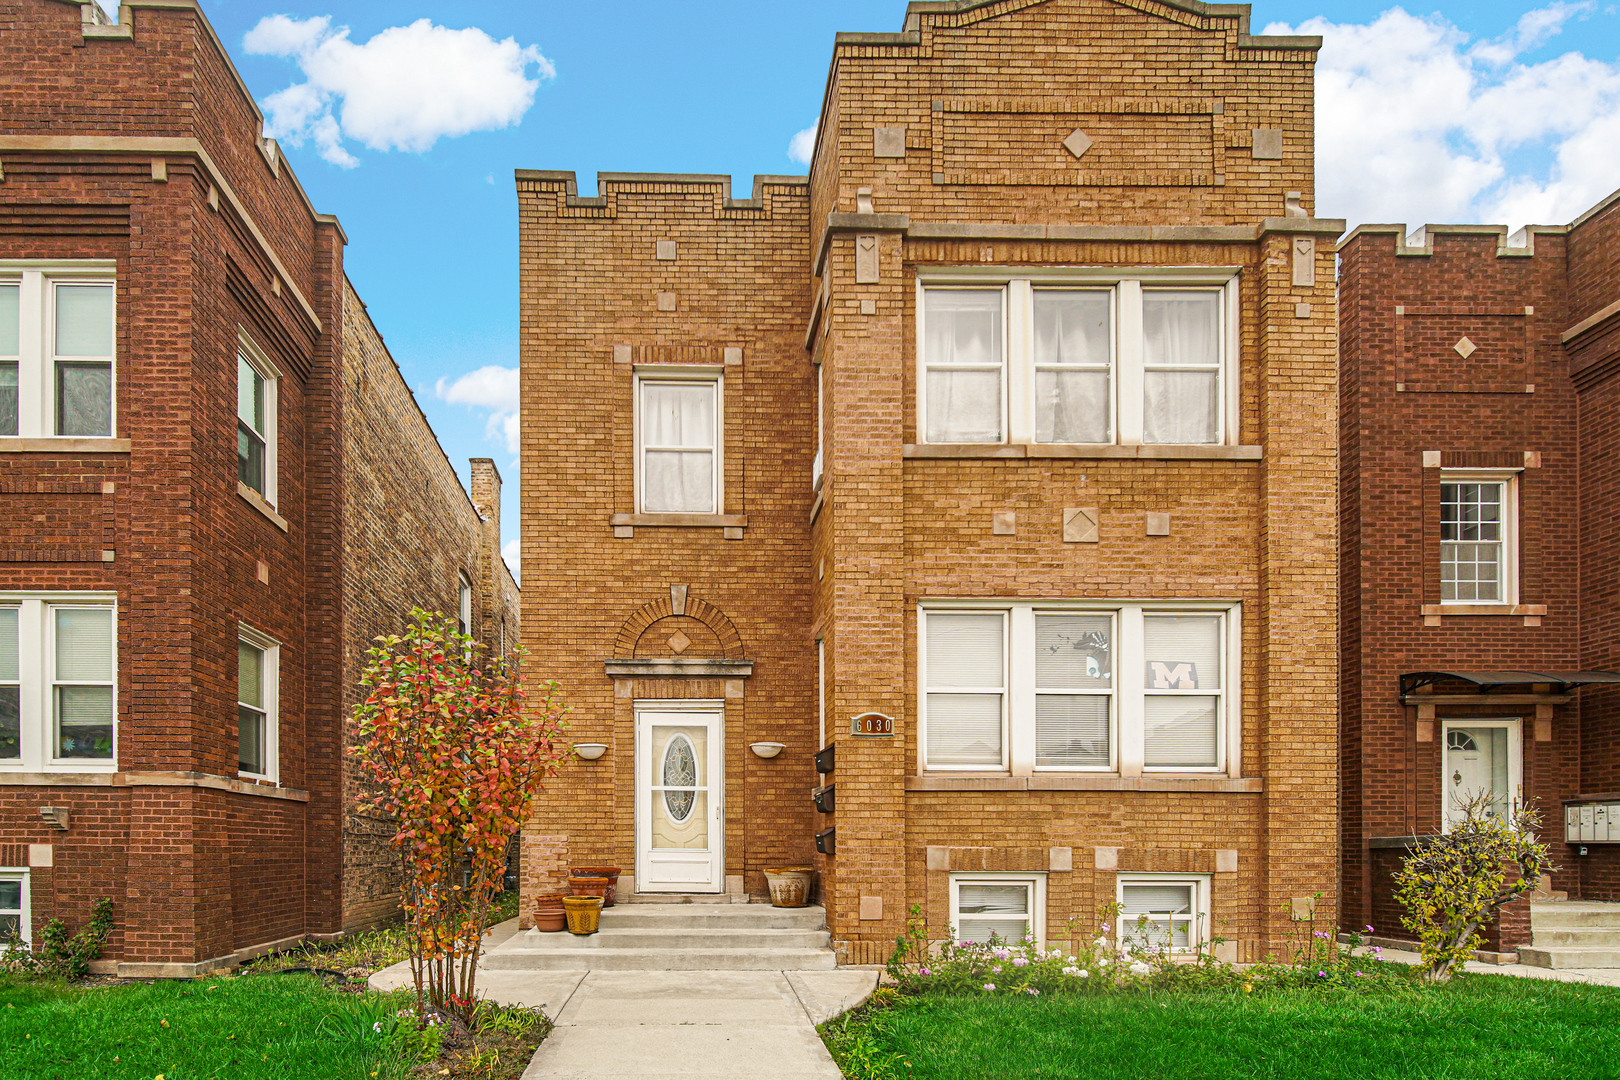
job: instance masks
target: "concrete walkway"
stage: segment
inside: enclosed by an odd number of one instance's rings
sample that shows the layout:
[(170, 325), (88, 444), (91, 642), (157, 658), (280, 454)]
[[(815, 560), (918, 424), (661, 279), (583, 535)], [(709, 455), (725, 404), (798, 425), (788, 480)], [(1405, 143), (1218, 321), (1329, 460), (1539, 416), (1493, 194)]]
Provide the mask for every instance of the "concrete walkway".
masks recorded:
[[(1567, 982), (1580, 982), (1620, 987), (1620, 968), (1566, 969), (1551, 969), (1525, 964), (1491, 964), (1468, 960), (1464, 969), (1471, 973), (1502, 975), (1525, 978)], [(1416, 966), (1422, 963), (1419, 953), (1386, 948), (1378, 955), (1378, 959)], [(1357, 955), (1373, 956), (1369, 948), (1364, 947), (1355, 950)]]
[[(557, 1024), (524, 1073), (523, 1080), (658, 1080), (703, 1076), (707, 1080), (736, 1080), (769, 1076), (776, 1080), (840, 1080), (840, 1074), (814, 1027), (862, 1003), (876, 985), (878, 971), (869, 969), (813, 971), (532, 971), (480, 969), (477, 994), (501, 1004), (542, 1008)], [(409, 964), (398, 964), (374, 973), (368, 982), (376, 990), (390, 990), (410, 985)], [(516, 932), (516, 921), (493, 928), (486, 949)]]

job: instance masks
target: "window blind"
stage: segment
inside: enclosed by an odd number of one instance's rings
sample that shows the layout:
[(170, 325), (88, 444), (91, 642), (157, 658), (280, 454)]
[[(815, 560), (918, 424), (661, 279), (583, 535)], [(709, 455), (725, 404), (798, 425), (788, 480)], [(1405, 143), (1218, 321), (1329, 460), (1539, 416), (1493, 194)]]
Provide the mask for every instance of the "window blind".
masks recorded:
[(1220, 617), (1216, 615), (1149, 615), (1144, 618), (1144, 640), (1147, 661), (1146, 686), (1149, 690), (1200, 690), (1219, 689), (1221, 685), (1221, 646)]
[(248, 361), (245, 356), (238, 355), (238, 417), (257, 434), (264, 433), (264, 395), (265, 379)]
[(1109, 689), (1112, 685), (1112, 620), (1107, 616), (1041, 615), (1036, 618), (1036, 669), (1037, 687), (1044, 689)]
[(0, 608), (0, 682), (14, 682), (19, 680), (19, 663), (18, 640), (19, 612), (17, 608)]
[(263, 686), (263, 652), (247, 642), (239, 640), (238, 671), (239, 690), (238, 695), (239, 703), (262, 709), (264, 705)]
[(1025, 884), (963, 884), (958, 887), (958, 937), (960, 941), (985, 943), (994, 935), (1004, 941), (1016, 942), (1029, 936), (1030, 926), (1029, 886)]
[(59, 356), (92, 357), (110, 357), (113, 353), (113, 286), (104, 284), (56, 284), (55, 290), (56, 333), (55, 338), (55, 354)]
[(1213, 768), (1219, 764), (1217, 739), (1218, 725), (1217, 699), (1210, 697), (1149, 695), (1145, 700), (1144, 733), (1144, 764), (1151, 767), (1166, 768)]
[(13, 357), (20, 355), (20, 286), (16, 284), (0, 284), (0, 356)]
[(1036, 697), (1036, 765), (1041, 766), (1079, 766), (1106, 767), (1110, 760), (1110, 714), (1109, 699), (1101, 695), (1073, 695), (1041, 694)]
[(1121, 903), (1125, 915), (1149, 914), (1190, 914), (1193, 909), (1193, 886), (1189, 884), (1159, 883), (1127, 884), (1121, 886)]
[(1004, 616), (998, 614), (953, 614), (931, 615), (927, 616), (928, 683), (931, 688), (948, 687), (1003, 688), (1003, 648)]
[(110, 609), (59, 608), (54, 611), (56, 634), (56, 681), (75, 682), (110, 682), (112, 678), (112, 617)]
[(1002, 695), (998, 693), (968, 694), (930, 692), (927, 697), (928, 719), (927, 759), (931, 765), (976, 765), (999, 766), (1002, 760)]

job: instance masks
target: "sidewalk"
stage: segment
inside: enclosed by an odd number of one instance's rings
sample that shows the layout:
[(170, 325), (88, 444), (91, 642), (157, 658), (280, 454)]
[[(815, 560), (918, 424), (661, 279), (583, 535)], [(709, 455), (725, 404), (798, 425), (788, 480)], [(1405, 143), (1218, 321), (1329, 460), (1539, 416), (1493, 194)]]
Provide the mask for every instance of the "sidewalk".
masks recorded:
[[(1581, 982), (1601, 985), (1620, 986), (1620, 968), (1584, 969), (1551, 969), (1522, 964), (1490, 964), (1469, 960), (1463, 968), (1469, 973), (1503, 975), (1563, 982)], [(1416, 966), (1422, 963), (1419, 953), (1386, 948), (1376, 955), (1378, 959)], [(1369, 947), (1362, 947), (1354, 950), (1357, 956), (1375, 956)]]

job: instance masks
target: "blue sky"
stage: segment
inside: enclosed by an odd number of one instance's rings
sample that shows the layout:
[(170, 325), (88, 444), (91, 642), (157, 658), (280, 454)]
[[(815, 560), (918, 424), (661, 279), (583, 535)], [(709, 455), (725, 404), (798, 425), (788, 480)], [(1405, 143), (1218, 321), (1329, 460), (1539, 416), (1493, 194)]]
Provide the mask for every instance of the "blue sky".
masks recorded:
[[(788, 153), (792, 139), (815, 122), (836, 30), (899, 30), (904, 0), (822, 0), (818, 3), (492, 2), (428, 0), (409, 6), (304, 0), (289, 4), (204, 0), (205, 8), (319, 211), (338, 214), (350, 238), (346, 266), (458, 471), (472, 455), (494, 457), (507, 484), (502, 539), (516, 541), (519, 517), (514, 388), (519, 346), (514, 168), (575, 169), (587, 195), (599, 170), (729, 173), (743, 195), (755, 173), (804, 172)], [(1328, 40), (1319, 69), (1318, 212), (1359, 221), (1565, 221), (1620, 184), (1620, 11), (1605, 3), (1478, 3), (1435, 10), (1375, 3), (1259, 3), (1253, 7), (1252, 27), (1325, 34)], [(429, 96), (402, 104), (402, 92), (434, 82)]]

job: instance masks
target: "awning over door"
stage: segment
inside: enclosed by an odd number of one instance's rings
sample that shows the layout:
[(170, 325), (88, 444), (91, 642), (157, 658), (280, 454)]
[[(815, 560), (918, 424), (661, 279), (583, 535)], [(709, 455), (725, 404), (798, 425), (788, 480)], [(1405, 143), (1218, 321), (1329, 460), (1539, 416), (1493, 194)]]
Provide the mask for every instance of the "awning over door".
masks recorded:
[(1554, 692), (1561, 694), (1573, 687), (1591, 684), (1620, 684), (1620, 673), (1601, 671), (1531, 671), (1517, 670), (1495, 671), (1473, 671), (1436, 670), (1403, 673), (1400, 677), (1400, 688), (1402, 695), (1410, 694), (1422, 687), (1434, 684), (1447, 677), (1471, 683), (1481, 688), (1482, 692), (1488, 694), (1503, 687), (1536, 684), (1552, 684), (1555, 688)]

